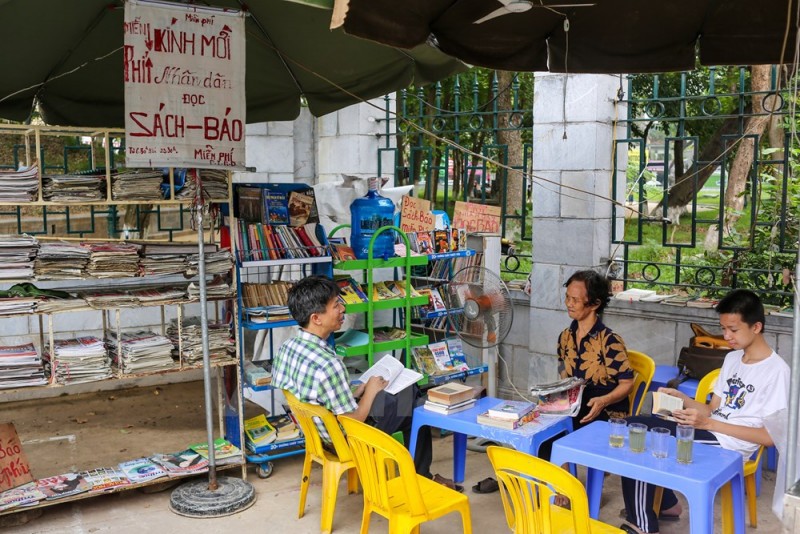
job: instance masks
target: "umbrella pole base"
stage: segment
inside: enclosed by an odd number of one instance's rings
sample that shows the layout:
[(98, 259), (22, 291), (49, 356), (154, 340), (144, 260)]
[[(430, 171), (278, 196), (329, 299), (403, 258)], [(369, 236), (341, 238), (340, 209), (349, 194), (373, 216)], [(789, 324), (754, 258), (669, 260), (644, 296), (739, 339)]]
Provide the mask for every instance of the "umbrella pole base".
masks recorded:
[(254, 487), (246, 481), (231, 477), (218, 477), (217, 482), (219, 486), (217, 490), (213, 491), (208, 488), (208, 479), (202, 479), (188, 482), (175, 489), (171, 495), (170, 502), (170, 509), (175, 513), (182, 516), (197, 518), (213, 518), (231, 515), (247, 509), (255, 503), (256, 497)]

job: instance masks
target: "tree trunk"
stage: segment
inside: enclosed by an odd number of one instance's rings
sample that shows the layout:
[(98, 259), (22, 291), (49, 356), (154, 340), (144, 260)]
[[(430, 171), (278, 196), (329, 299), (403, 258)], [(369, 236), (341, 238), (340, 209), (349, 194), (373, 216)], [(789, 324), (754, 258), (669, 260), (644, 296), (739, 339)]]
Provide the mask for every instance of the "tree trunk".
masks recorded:
[[(744, 135), (753, 135), (757, 137), (747, 137), (741, 140), (737, 148), (736, 155), (730, 169), (724, 198), (725, 212), (723, 223), (723, 237), (731, 236), (744, 208), (745, 196), (755, 155), (758, 149), (757, 142), (764, 133), (770, 121), (770, 115), (750, 116), (746, 124)], [(770, 90), (771, 65), (752, 65), (751, 70), (751, 89), (754, 93)], [(707, 249), (717, 248), (719, 229), (714, 226), (709, 228), (705, 241), (705, 245)], [(764, 113), (763, 100), (755, 94), (752, 100), (753, 115)]]
[[(521, 130), (510, 127), (511, 111), (499, 115), (497, 136), (499, 144), (507, 146), (507, 166), (521, 168), (523, 164), (523, 147)], [(501, 179), (505, 176), (505, 181), (500, 181), (500, 199), (506, 198), (505, 214), (512, 214), (519, 215), (522, 211), (522, 204), (524, 196), (523, 185), (523, 174), (519, 170), (509, 171), (499, 169), (497, 178)], [(513, 239), (521, 235), (521, 226), (518, 219), (508, 219), (506, 226), (506, 237)], [(512, 109), (512, 91), (504, 90), (498, 96), (498, 109), (504, 111)], [(506, 71), (497, 71), (498, 77), (498, 87), (503, 88), (509, 88), (512, 84), (514, 73)]]

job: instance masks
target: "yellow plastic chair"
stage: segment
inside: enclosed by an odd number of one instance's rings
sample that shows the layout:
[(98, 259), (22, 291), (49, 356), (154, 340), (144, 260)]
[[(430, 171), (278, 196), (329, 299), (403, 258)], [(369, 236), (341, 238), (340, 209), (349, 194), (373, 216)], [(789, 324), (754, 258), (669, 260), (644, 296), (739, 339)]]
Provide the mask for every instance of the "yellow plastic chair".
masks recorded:
[[(585, 534), (608, 533), (623, 533), (620, 529), (590, 518), (586, 492), (580, 481), (565, 470), (551, 463), (528, 454), (504, 447), (490, 446), (487, 451), (499, 485), (508, 527), (516, 534), (539, 534), (564, 533)], [(556, 494), (568, 497), (570, 504), (569, 509), (553, 504), (553, 498)]]
[[(757, 505), (756, 482), (756, 475), (765, 447), (760, 445), (754, 457), (744, 463), (745, 490), (746, 494), (748, 511), (749, 523), (750, 527), (757, 527)], [(713, 388), (717, 381), (721, 370), (717, 369), (710, 372), (703, 377), (698, 384), (695, 397), (696, 402), (706, 403), (709, 395), (713, 392)], [(722, 492), (723, 498), (723, 506), (731, 506), (730, 501), (731, 497), (729, 487), (727, 486)]]
[[(654, 360), (647, 355), (641, 352), (633, 350), (627, 350), (627, 354), (629, 363), (634, 372), (634, 380), (633, 387), (629, 395), (629, 402), (630, 408), (629, 415), (638, 415), (640, 412), (643, 398), (648, 391), (656, 368)], [(636, 403), (637, 395), (641, 389), (641, 392)]]
[[(358, 492), (358, 478), (351, 452), (335, 416), (324, 407), (301, 402), (289, 391), (283, 390), (292, 413), (298, 421), (305, 437), (305, 455), (302, 472), (298, 518), (303, 518), (309, 485), (312, 462), (322, 465), (322, 504), (320, 529), (323, 534), (332, 533), (332, 528), (339, 482), (343, 473), (347, 472), (347, 483), (348, 493)], [(317, 427), (313, 418), (321, 419), (332, 440), (332, 445), (335, 453), (325, 449)]]
[(472, 530), (469, 502), (466, 496), (435, 482), (416, 473), (413, 460), (408, 450), (384, 432), (349, 417), (340, 416), (339, 420), (345, 432), (359, 475), (363, 489), (364, 506), (360, 533), (368, 533), (371, 513), (375, 512), (389, 520), (389, 534), (418, 533), (420, 524), (443, 516), (455, 510), (461, 514), (464, 534), (471, 534)]

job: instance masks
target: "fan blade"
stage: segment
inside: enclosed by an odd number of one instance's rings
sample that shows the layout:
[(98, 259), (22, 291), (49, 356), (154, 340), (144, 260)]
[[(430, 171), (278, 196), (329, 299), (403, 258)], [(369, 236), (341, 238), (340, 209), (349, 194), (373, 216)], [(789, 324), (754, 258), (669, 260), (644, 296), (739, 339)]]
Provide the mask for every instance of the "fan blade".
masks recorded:
[(480, 24), (489, 20), (508, 14), (512, 14), (512, 12), (508, 10), (504, 7), (502, 7), (492, 12), (480, 19), (476, 20), (473, 24)]

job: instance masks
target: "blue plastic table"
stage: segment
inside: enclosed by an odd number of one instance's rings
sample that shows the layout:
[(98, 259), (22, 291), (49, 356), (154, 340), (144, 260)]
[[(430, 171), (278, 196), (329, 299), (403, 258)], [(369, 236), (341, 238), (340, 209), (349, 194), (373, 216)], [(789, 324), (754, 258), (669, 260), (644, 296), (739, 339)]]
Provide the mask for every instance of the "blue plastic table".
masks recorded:
[[(689, 515), (691, 532), (695, 534), (714, 533), (713, 508), (715, 494), (727, 483), (731, 483), (735, 532), (741, 534), (745, 532), (744, 512), (745, 508), (744, 495), (743, 461), (739, 453), (721, 448), (695, 443), (693, 447), (693, 463), (686, 466), (676, 462), (676, 441), (673, 436), (669, 442), (668, 458), (657, 459), (648, 451), (637, 453), (631, 452), (626, 444), (624, 448), (612, 448), (608, 445), (609, 425), (605, 422), (594, 422), (555, 441), (552, 449), (551, 462), (557, 465), (574, 463), (588, 467), (587, 490), (591, 517), (598, 519), (604, 475), (607, 472), (655, 484), (678, 491), (686, 497), (690, 507)], [(723, 527), (729, 526), (727, 517), (723, 516)]]
[(571, 418), (566, 416), (540, 416), (538, 420), (527, 424), (515, 430), (509, 430), (481, 425), (476, 420), (477, 415), (484, 412), (502, 402), (501, 398), (485, 397), (478, 400), (473, 408), (451, 415), (444, 415), (418, 407), (413, 411), (412, 427), (409, 448), (412, 457), (414, 456), (419, 428), (427, 426), (453, 431), (453, 441), (454, 481), (459, 483), (464, 481), (467, 436), (481, 437), (499, 443), (507, 444), (520, 451), (536, 456), (541, 443), (553, 437), (571, 432), (572, 428)]
[[(650, 391), (657, 391), (659, 387), (666, 387), (668, 381), (677, 377), (679, 373), (677, 366), (657, 365), (654, 375), (649, 388)], [(698, 379), (688, 378), (678, 386), (678, 390), (686, 394), (693, 399), (696, 394), (696, 390), (699, 383)]]

